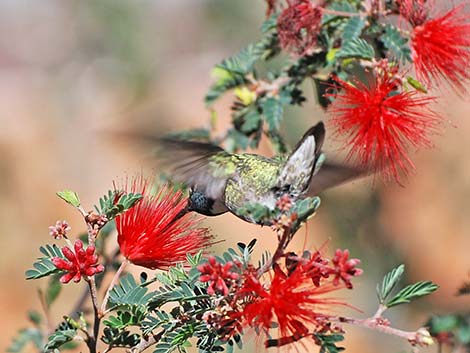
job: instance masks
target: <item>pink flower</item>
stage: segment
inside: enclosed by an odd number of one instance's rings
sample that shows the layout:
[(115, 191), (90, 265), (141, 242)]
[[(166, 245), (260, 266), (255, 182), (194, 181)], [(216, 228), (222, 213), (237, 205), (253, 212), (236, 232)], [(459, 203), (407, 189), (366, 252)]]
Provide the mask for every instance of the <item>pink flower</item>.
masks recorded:
[(67, 260), (59, 257), (55, 257), (51, 259), (54, 265), (60, 270), (68, 272), (60, 278), (60, 283), (68, 283), (72, 280), (76, 283), (80, 281), (83, 276), (89, 277), (101, 272), (104, 271), (104, 266), (98, 263), (98, 257), (95, 253), (95, 246), (88, 246), (85, 251), (83, 248), (83, 244), (81, 240), (76, 240), (74, 246), (74, 251), (66, 246), (62, 248), (62, 252)]
[(363, 272), (363, 270), (355, 267), (360, 263), (360, 259), (349, 259), (349, 250), (345, 250), (337, 249), (334, 257), (332, 260), (335, 269), (331, 273), (335, 275), (333, 282), (334, 285), (338, 285), (340, 280), (344, 282), (344, 283), (349, 290), (353, 288), (351, 281), (353, 277), (361, 275)]
[(121, 252), (129, 261), (137, 265), (153, 269), (165, 269), (178, 262), (185, 261), (187, 254), (195, 254), (211, 244), (211, 236), (206, 228), (199, 228), (200, 219), (194, 217), (184, 211), (187, 204), (187, 200), (181, 191), (173, 191), (169, 186), (164, 186), (155, 196), (148, 191), (148, 181), (141, 179), (134, 180), (130, 188), (131, 192), (143, 194), (143, 199), (132, 208), (115, 219), (118, 233), (118, 241)]
[(49, 234), (56, 239), (67, 238), (67, 232), (72, 229), (71, 228), (65, 220), (63, 221), (58, 220), (54, 226), (50, 226), (49, 229)]
[(432, 82), (438, 84), (444, 81), (448, 83), (458, 91), (465, 92), (465, 85), (470, 78), (470, 18), (469, 13), (464, 10), (463, 4), (451, 10), (439, 17), (417, 21), (413, 21), (416, 25), (413, 30), (411, 43), (413, 60), (418, 78), (428, 84)]
[(314, 6), (312, 0), (288, 0), (288, 7), (282, 11), (278, 19), (277, 26), (280, 43), (283, 49), (294, 52), (300, 55), (307, 54), (317, 43), (317, 37), (321, 28), (322, 11), (318, 6)]
[(393, 178), (400, 183), (400, 172), (406, 174), (415, 167), (407, 153), (407, 147), (412, 146), (416, 148), (433, 146), (428, 136), (436, 131), (441, 118), (428, 106), (434, 99), (416, 91), (402, 91), (401, 82), (395, 78), (395, 70), (382, 65), (382, 69), (376, 71), (371, 81), (367, 84), (359, 82), (351, 83), (335, 78), (337, 84), (336, 88), (340, 90), (329, 109), (331, 124), (334, 128), (336, 135), (344, 140), (343, 148), (349, 148), (348, 158), (354, 159), (364, 168), (382, 172), (386, 179)]
[(200, 273), (201, 271), (200, 282), (208, 282), (209, 284), (207, 291), (208, 295), (213, 295), (216, 293), (221, 294), (225, 296), (229, 294), (229, 288), (233, 281), (237, 280), (241, 276), (237, 273), (230, 270), (235, 267), (237, 267), (237, 265), (230, 261), (223, 265), (217, 262), (216, 258), (214, 256), (210, 256), (207, 263), (203, 264), (197, 267)]

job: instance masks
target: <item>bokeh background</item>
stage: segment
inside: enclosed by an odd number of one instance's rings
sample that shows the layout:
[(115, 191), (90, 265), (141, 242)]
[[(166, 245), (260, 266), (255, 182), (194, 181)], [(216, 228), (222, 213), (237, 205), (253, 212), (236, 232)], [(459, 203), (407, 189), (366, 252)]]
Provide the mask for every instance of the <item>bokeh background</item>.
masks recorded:
[[(67, 219), (76, 233), (85, 229), (78, 214), (55, 196), (57, 190), (72, 188), (90, 208), (112, 185), (112, 181), (143, 170), (150, 174), (154, 170), (147, 155), (124, 139), (112, 138), (110, 131), (124, 131), (143, 128), (156, 133), (206, 126), (210, 115), (203, 102), (203, 97), (211, 82), (210, 71), (215, 64), (256, 38), (265, 12), (263, 0), (254, 0), (0, 0), (0, 235), (0, 274), (1, 278), (0, 301), (0, 350), (5, 350), (15, 332), (28, 324), (26, 314), (29, 308), (40, 310), (36, 289), (45, 283), (24, 281), (24, 272), (38, 255), (38, 246), (50, 241), (47, 228), (59, 219)], [(443, 134), (435, 138), (435, 148), (415, 155), (416, 173), (402, 186), (366, 180), (337, 188), (322, 194), (322, 207), (293, 245), (293, 249), (302, 248), (304, 241), (311, 250), (325, 244), (331, 254), (336, 247), (350, 248), (353, 256), (361, 259), (365, 274), (357, 280), (355, 290), (341, 293), (341, 297), (364, 312), (344, 311), (350, 315), (364, 316), (376, 310), (375, 284), (389, 269), (402, 262), (407, 265), (407, 282), (428, 279), (440, 284), (441, 290), (429, 297), (391, 311), (388, 316), (396, 327), (412, 330), (423, 324), (428, 314), (469, 310), (470, 297), (455, 297), (456, 288), (467, 280), (470, 267), (470, 138), (470, 102), (468, 97), (457, 97), (444, 91), (438, 107), (448, 120)], [(257, 254), (274, 244), (272, 231), (247, 224), (229, 215), (206, 220), (216, 235), (226, 240), (215, 250), (257, 237), (260, 241)], [(405, 341), (358, 328), (348, 328), (345, 345), (352, 352), (402, 352), (410, 349)], [(288, 110), (283, 129), (292, 144), (309, 126), (327, 117), (311, 100), (302, 109)], [(51, 314), (57, 321), (79, 291), (71, 284), (66, 287)], [(228, 107), (231, 97), (227, 97), (215, 106), (218, 113), (217, 129), (224, 129), (230, 122)], [(326, 149), (334, 153), (338, 146), (329, 139)], [(269, 154), (269, 150), (263, 143), (259, 152)], [(306, 87), (308, 97), (314, 97), (310, 87)]]

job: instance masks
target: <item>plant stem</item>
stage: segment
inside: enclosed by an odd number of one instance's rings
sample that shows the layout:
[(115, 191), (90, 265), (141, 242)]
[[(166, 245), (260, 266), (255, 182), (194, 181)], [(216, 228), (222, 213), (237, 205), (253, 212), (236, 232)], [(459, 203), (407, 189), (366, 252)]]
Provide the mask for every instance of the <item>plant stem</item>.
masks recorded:
[(274, 253), (270, 261), (269, 261), (263, 266), (258, 269), (258, 273), (260, 276), (266, 272), (271, 268), (273, 264), (277, 262), (278, 259), (284, 255), (284, 251), (292, 238), (290, 235), (290, 227), (284, 227), (283, 232), (279, 240), (277, 248)]
[(415, 331), (406, 331), (392, 327), (387, 323), (389, 322), (380, 317), (375, 317), (375, 314), (374, 317), (365, 319), (358, 319), (347, 317), (329, 317), (329, 320), (338, 322), (363, 327), (372, 330), (387, 334), (396, 336), (405, 339), (414, 346), (418, 345), (423, 346), (427, 346), (433, 343), (433, 340), (429, 333), (426, 329), (422, 328)]
[(107, 313), (106, 308), (110, 293), (116, 284), (120, 276), (127, 265), (129, 260), (125, 259), (121, 264), (120, 266), (113, 277), (113, 278), (107, 290), (102, 303), (100, 312), (99, 313), (100, 317), (102, 317)]
[(96, 285), (94, 277), (90, 277), (87, 281), (89, 289), (91, 296), (94, 314), (94, 318), (93, 329), (92, 334), (90, 335), (87, 343), (91, 353), (96, 353), (97, 345), (97, 341), (99, 333), (100, 322), (101, 318), (99, 314), (99, 308), (97, 296)]
[(139, 353), (145, 350), (152, 345), (158, 342), (161, 338), (165, 332), (165, 330), (162, 330), (162, 331), (155, 335), (149, 337), (147, 340), (143, 338), (142, 339), (138, 345), (130, 349), (129, 352), (134, 353)]

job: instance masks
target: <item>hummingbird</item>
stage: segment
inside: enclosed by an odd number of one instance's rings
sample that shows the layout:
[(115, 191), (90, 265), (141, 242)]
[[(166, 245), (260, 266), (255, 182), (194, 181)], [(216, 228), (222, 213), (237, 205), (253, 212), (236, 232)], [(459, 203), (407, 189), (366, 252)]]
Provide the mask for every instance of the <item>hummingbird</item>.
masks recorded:
[(284, 195), (288, 195), (292, 202), (302, 198), (314, 196), (324, 190), (365, 174), (362, 169), (326, 161), (322, 148), (325, 137), (325, 128), (323, 123), (319, 122), (306, 131), (303, 136), (290, 153), (269, 158), (261, 155), (250, 153), (229, 153), (220, 147), (210, 143), (182, 140), (174, 138), (162, 138), (159, 143), (165, 152), (165, 160), (169, 166), (170, 180), (184, 184), (190, 188), (187, 211), (193, 211), (208, 216), (215, 216), (229, 212), (246, 221), (257, 223), (243, 212), (238, 211), (248, 204), (255, 203), (274, 210), (277, 201)]

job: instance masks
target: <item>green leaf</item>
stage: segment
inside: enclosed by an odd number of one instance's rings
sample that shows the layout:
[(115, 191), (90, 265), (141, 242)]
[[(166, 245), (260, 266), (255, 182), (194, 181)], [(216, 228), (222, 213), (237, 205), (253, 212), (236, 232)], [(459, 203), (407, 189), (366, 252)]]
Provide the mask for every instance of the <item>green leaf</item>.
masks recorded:
[(33, 324), (37, 326), (38, 324), (39, 326), (42, 321), (42, 316), (38, 311), (32, 310), (28, 312), (28, 318)]
[(423, 93), (428, 93), (426, 88), (425, 87), (421, 82), (410, 76), (407, 77), (407, 82), (414, 88), (419, 91)]
[(137, 307), (133, 306), (130, 310), (118, 310), (116, 316), (111, 315), (107, 319), (103, 321), (104, 325), (116, 329), (123, 329), (129, 326), (140, 326), (140, 324), (144, 318), (146, 313), (145, 309), (141, 307)]
[(133, 207), (133, 206), (144, 197), (138, 193), (126, 193), (121, 190), (109, 190), (107, 194), (100, 198), (99, 202), (99, 206), (95, 206), (95, 208), (99, 214), (105, 215), (108, 220), (109, 221)]
[(364, 19), (359, 16), (353, 16), (355, 17), (350, 17), (347, 21), (343, 29), (342, 35), (341, 36), (343, 40), (343, 45), (349, 41), (356, 38), (360, 36), (366, 24), (364, 20)]
[(105, 327), (103, 331), (103, 335), (101, 338), (102, 341), (112, 347), (129, 347), (127, 348), (135, 347), (140, 341), (140, 334), (132, 333), (126, 330), (122, 330), (114, 329), (109, 327)]
[(146, 307), (147, 302), (154, 296), (154, 292), (148, 293), (148, 288), (144, 287), (136, 282), (134, 278), (131, 274), (127, 274), (127, 275), (121, 278), (119, 285), (117, 285), (111, 290), (109, 298), (109, 304), (112, 306), (126, 306), (130, 307), (135, 306)]
[(62, 286), (59, 280), (55, 277), (51, 277), (49, 281), (49, 283), (45, 293), (45, 300), (48, 307), (56, 300), (60, 293), (62, 288)]
[(42, 334), (40, 330), (35, 328), (26, 328), (28, 329), (23, 329), (19, 331), (17, 335), (13, 338), (12, 342), (8, 348), (7, 347), (7, 352), (14, 353), (18, 353), (23, 352), (27, 344), (32, 343), (39, 352), (42, 348), (43, 344), (42, 340), (43, 340)]
[(266, 33), (277, 28), (277, 24), (278, 14), (274, 14), (272, 15), (264, 21), (261, 27), (261, 31), (262, 33)]
[(338, 353), (345, 350), (346, 349), (342, 347), (338, 347), (336, 344), (344, 340), (344, 336), (340, 334), (332, 334), (328, 335), (324, 334), (313, 334), (316, 344), (320, 346), (320, 353)]
[(290, 211), (291, 214), (296, 212), (297, 216), (296, 221), (292, 224), (291, 228), (291, 232), (294, 233), (301, 227), (303, 223), (312, 217), (320, 205), (321, 201), (319, 197), (307, 197), (307, 198), (299, 200), (294, 204)]
[(282, 120), (283, 114), (283, 108), (282, 104), (280, 100), (272, 97), (269, 97), (264, 101), (263, 106), (263, 114), (265, 119), (268, 124), (269, 130), (279, 130), (280, 124)]
[(56, 193), (57, 195), (58, 196), (65, 201), (75, 207), (79, 207), (80, 205), (80, 200), (77, 194), (74, 192), (70, 190), (63, 190), (65, 191), (60, 191)]
[(48, 341), (44, 348), (44, 351), (50, 351), (56, 349), (58, 349), (63, 345), (67, 343), (72, 341), (77, 335), (77, 330), (73, 329), (67, 329), (63, 330), (59, 330), (55, 332), (48, 337)]
[(402, 62), (411, 61), (411, 50), (408, 44), (408, 40), (402, 36), (398, 29), (394, 26), (390, 24), (386, 25), (384, 34), (380, 38), (384, 45), (391, 53), (395, 58)]
[(247, 113), (242, 116), (243, 120), (243, 124), (241, 126), (240, 130), (245, 133), (250, 133), (259, 129), (260, 125), (261, 117), (257, 110), (255, 109), (250, 109)]
[(339, 14), (327, 14), (327, 13), (322, 16), (322, 27), (327, 24), (333, 21), (343, 17), (343, 16), (339, 15), (341, 13), (357, 13), (357, 9), (354, 6), (354, 5), (347, 1), (333, 1), (326, 9), (331, 10), (336, 12), (339, 13)]
[(413, 300), (418, 298), (429, 294), (433, 292), (439, 288), (438, 286), (430, 281), (421, 281), (414, 284), (409, 285), (404, 288), (399, 292), (390, 300), (385, 304), (389, 308), (401, 304), (408, 303)]
[(61, 270), (57, 269), (53, 263), (52, 264), (51, 258), (56, 257), (65, 258), (62, 253), (61, 249), (55, 245), (51, 245), (41, 246), (40, 251), (46, 256), (39, 258), (33, 265), (34, 269), (26, 270), (25, 275), (27, 280), (32, 279), (36, 279), (40, 278), (61, 272)]
[(380, 286), (378, 284), (376, 289), (379, 301), (382, 305), (393, 289), (397, 284), (400, 280), (404, 272), (405, 266), (401, 264), (385, 275)]
[(374, 50), (372, 46), (365, 40), (361, 38), (354, 38), (344, 43), (340, 50), (336, 54), (335, 58), (339, 59), (354, 58), (358, 58), (362, 59), (371, 60), (374, 56)]

